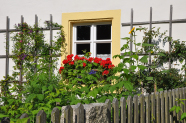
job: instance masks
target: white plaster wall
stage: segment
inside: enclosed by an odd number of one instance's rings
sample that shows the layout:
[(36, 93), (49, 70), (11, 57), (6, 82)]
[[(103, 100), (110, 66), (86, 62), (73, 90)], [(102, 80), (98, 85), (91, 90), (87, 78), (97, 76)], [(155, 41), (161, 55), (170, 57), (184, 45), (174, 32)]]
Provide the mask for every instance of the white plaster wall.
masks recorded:
[[(133, 22), (145, 21), (149, 21), (150, 16), (150, 7), (154, 8), (153, 9), (152, 16), (153, 21), (158, 20), (168, 20), (170, 11), (170, 5), (173, 5), (173, 19), (182, 19), (186, 18), (185, 11), (186, 13), (186, 0), (127, 0), (71, 0), (0, 0), (0, 29), (6, 29), (6, 16), (9, 16), (10, 20), (10, 28), (12, 29), (14, 24), (20, 23), (22, 14), (24, 17), (24, 21), (31, 25), (33, 25), (35, 21), (35, 14), (37, 14), (41, 27), (44, 21), (50, 19), (50, 14), (54, 15), (53, 16), (53, 22), (61, 23), (62, 13), (75, 12), (97, 11), (106, 10), (110, 10), (121, 9), (121, 23), (130, 22), (130, 16), (131, 8), (133, 8), (134, 14)], [(172, 35), (174, 39), (186, 40), (186, 34), (185, 36), (186, 28), (186, 24), (173, 24), (173, 28)], [(0, 33), (0, 55), (5, 55), (5, 41), (4, 33)], [(0, 69), (1, 67), (0, 76), (0, 81), (5, 74), (5, 59), (0, 59)], [(128, 31), (129, 32), (131, 27), (121, 27), (121, 38), (125, 37), (129, 37)], [(161, 27), (161, 32), (169, 29), (168, 24), (160, 24), (158, 25), (152, 25), (157, 27)], [(15, 65), (10, 58), (9, 74), (11, 75), (13, 70), (12, 66)], [(137, 42), (141, 42), (142, 38), (142, 34), (138, 34)], [(168, 52), (168, 42), (164, 48)], [(11, 41), (10, 46), (10, 54), (11, 52), (11, 48), (13, 44)], [(121, 40), (121, 47), (124, 43), (124, 40)], [(58, 64), (58, 69), (60, 66), (60, 58)], [(49, 42), (49, 35), (46, 37)], [(164, 66), (168, 66), (168, 64)], [(133, 50), (134, 52), (134, 45)], [(150, 26), (145, 26), (148, 27)]]

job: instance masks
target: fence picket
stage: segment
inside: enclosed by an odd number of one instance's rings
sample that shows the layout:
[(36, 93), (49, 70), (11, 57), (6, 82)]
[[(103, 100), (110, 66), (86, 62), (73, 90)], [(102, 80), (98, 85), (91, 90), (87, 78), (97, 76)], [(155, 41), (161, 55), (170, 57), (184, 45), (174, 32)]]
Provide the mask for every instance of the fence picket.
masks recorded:
[(128, 123), (132, 123), (132, 97), (130, 96), (128, 96), (127, 101), (127, 108), (128, 112), (126, 113), (128, 113), (127, 120), (128, 118)]
[(36, 123), (46, 123), (46, 113), (42, 110), (40, 110), (37, 115), (36, 118)]
[(67, 105), (64, 112), (64, 122), (67, 123), (73, 123), (73, 110), (71, 106), (69, 105)]
[(78, 123), (84, 123), (85, 118), (84, 120), (85, 117), (84, 116), (84, 106), (80, 103), (78, 103), (75, 110), (75, 122)]
[[(183, 99), (186, 99), (186, 88), (183, 88)], [(184, 104), (183, 108), (184, 107), (183, 113), (184, 112), (186, 112), (186, 100), (183, 100)], [(184, 123), (186, 123), (186, 120), (184, 120)]]
[[(176, 92), (176, 98), (179, 98), (179, 89), (177, 88), (175, 92)], [(176, 113), (176, 120), (178, 123), (180, 118), (179, 117), (179, 113)], [(178, 102), (176, 100), (176, 106), (179, 106)], [(175, 100), (174, 99), (174, 101), (175, 101)]]
[(145, 114), (146, 118), (146, 123), (150, 123), (150, 97), (148, 93), (145, 95), (145, 100), (146, 112), (145, 110), (146, 116)]
[(109, 123), (111, 122), (111, 114), (112, 116), (111, 111), (111, 101), (108, 99), (106, 99), (105, 103), (106, 103), (109, 111), (108, 115), (110, 116)]
[[(176, 100), (175, 102), (176, 96), (176, 90), (174, 89), (172, 90), (172, 94), (173, 106), (177, 105), (176, 104)], [(173, 111), (173, 123), (176, 123), (176, 111)]]
[(156, 123), (160, 123), (160, 96), (159, 92), (156, 92), (155, 96), (156, 98)]
[(117, 98), (114, 98), (112, 103), (113, 111), (112, 113), (114, 114), (112, 114), (114, 123), (119, 123), (119, 104)]
[(135, 94), (133, 98), (134, 110), (134, 123), (138, 123), (139, 122), (139, 118), (138, 107), (138, 96), (136, 95)]
[(164, 112), (165, 116), (165, 123), (169, 123), (169, 118), (170, 120), (169, 115), (169, 106), (168, 108), (169, 104), (168, 98), (168, 94), (167, 90), (164, 91), (164, 95), (165, 101), (164, 99), (165, 104), (164, 102), (165, 106), (165, 114)]
[(121, 119), (121, 123), (126, 123), (126, 101), (124, 97), (121, 97), (120, 100), (120, 110), (121, 116), (120, 114), (121, 118), (119, 119)]
[(161, 105), (161, 113), (160, 118), (161, 116), (160, 120), (161, 118), (161, 123), (164, 123), (165, 121), (165, 115), (164, 106), (165, 108), (164, 103), (164, 92), (162, 90), (160, 93), (160, 99), (161, 103), (160, 101)]
[(144, 123), (145, 121), (144, 108), (144, 95), (142, 93), (139, 97), (140, 109), (140, 123)]
[[(169, 111), (173, 106), (173, 100), (171, 99), (173, 99), (172, 95), (172, 91), (170, 90), (168, 91), (169, 105)], [(169, 116), (170, 120), (170, 123), (173, 123), (173, 112), (171, 112)]]
[(150, 113), (151, 117), (151, 122), (155, 123), (155, 115), (156, 117), (155, 110), (155, 95), (153, 91), (151, 94), (151, 115)]
[(54, 123), (60, 123), (60, 112), (58, 108), (57, 107), (53, 108), (53, 109), (51, 113), (51, 122)]

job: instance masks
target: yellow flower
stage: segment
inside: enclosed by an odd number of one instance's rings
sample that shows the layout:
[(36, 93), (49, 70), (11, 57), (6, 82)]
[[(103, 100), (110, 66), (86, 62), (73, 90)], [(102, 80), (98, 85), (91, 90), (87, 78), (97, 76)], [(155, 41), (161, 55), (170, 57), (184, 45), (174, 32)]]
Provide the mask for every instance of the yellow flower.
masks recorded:
[(131, 34), (132, 30), (133, 32), (135, 28), (134, 26), (131, 31), (128, 33)]
[(150, 52), (153, 53), (153, 51)]

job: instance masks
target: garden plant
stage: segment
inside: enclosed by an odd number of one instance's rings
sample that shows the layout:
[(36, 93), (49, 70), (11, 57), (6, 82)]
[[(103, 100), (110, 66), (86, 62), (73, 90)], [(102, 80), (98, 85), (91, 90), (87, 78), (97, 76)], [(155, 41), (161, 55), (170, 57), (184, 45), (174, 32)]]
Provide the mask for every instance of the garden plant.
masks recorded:
[[(47, 122), (50, 122), (51, 112), (54, 107), (58, 107), (60, 111), (62, 106), (73, 105), (79, 103), (86, 104), (98, 102), (103, 103), (107, 99), (113, 100), (115, 98), (128, 97), (128, 95), (132, 96), (137, 94), (135, 88), (141, 86), (143, 82), (143, 88), (146, 88), (148, 83), (154, 84), (155, 77), (150, 74), (144, 74), (143, 70), (150, 68), (156, 68), (156, 64), (153, 66), (145, 66), (144, 63), (148, 63), (146, 55), (139, 59), (138, 53), (142, 51), (138, 50), (137, 52), (126, 52), (122, 55), (116, 55), (112, 58), (119, 58), (122, 62), (114, 66), (109, 59), (105, 60), (89, 57), (91, 52), (85, 53), (84, 57), (75, 56), (72, 60), (73, 54), (67, 56), (67, 59), (63, 60), (64, 66), (60, 66), (58, 75), (53, 74), (54, 67), (55, 69), (54, 61), (50, 62), (50, 56), (49, 51), (52, 50), (52, 54), (58, 51), (65, 53), (65, 49), (66, 45), (63, 31), (60, 32), (59, 35), (54, 43), (51, 47), (44, 42), (44, 36), (39, 27), (35, 26), (33, 27), (29, 26), (24, 22), (23, 25), (19, 24), (15, 27), (21, 29), (21, 32), (15, 34), (12, 39), (17, 41), (14, 48), (13, 52), (19, 56), (14, 58), (16, 65), (15, 69), (20, 69), (20, 65), (23, 65), (23, 72), (26, 76), (28, 83), (25, 83), (24, 86), (20, 86), (15, 83), (13, 88), (8, 90), (8, 91), (0, 96), (4, 104), (0, 107), (2, 111), (0, 117), (9, 117), (12, 123), (18, 121), (18, 118), (24, 113), (28, 114), (31, 122), (35, 122), (35, 116), (40, 110), (44, 110), (47, 114)], [(185, 58), (185, 50), (178, 42), (174, 41), (176, 45), (175, 51), (168, 54), (162, 51), (157, 58), (158, 65), (168, 58), (178, 58), (182, 59)], [(160, 32), (155, 33), (155, 31), (149, 31), (145, 33), (144, 42), (140, 43), (134, 44), (143, 48), (147, 48), (144, 50), (153, 54), (152, 46), (155, 44), (148, 44), (147, 41), (154, 36), (160, 35)], [(35, 58), (31, 56), (26, 56), (29, 54), (33, 55), (36, 47), (38, 50), (38, 54), (42, 54), (40, 61), (37, 65), (37, 71), (35, 75), (34, 71), (35, 63)], [(16, 82), (15, 78), (19, 73), (14, 72), (13, 77), (9, 76), (7, 80), (2, 80), (2, 89), (10, 86), (5, 83), (9, 80), (12, 80)], [(129, 49), (130, 38), (126, 37), (127, 43), (122, 46), (121, 51)], [(140, 76), (144, 75), (146, 76), (139, 79), (141, 80), (137, 83), (138, 78), (134, 79), (135, 74)], [(49, 78), (49, 70), (47, 65), (52, 64), (51, 73), (51, 78)], [(60, 27), (63, 28), (60, 25), (52, 23), (46, 22), (49, 25)], [(164, 88), (168, 86), (159, 86), (158, 82), (155, 80), (157, 88)], [(135, 38), (135, 28), (133, 28), (130, 32)], [(127, 69), (126, 63), (132, 63), (131, 67)], [(140, 27), (136, 29), (136, 30), (148, 30)], [(17, 92), (19, 95), (11, 95), (12, 92)], [(138, 68), (138, 73), (134, 73), (136, 68)], [(169, 70), (159, 72), (162, 73), (169, 72)], [(126, 54), (130, 55), (129, 58), (125, 58)], [(56, 102), (60, 102), (60, 105), (56, 106)], [(24, 94), (25, 100), (20, 97)], [(151, 87), (149, 91), (150, 92), (154, 91)], [(78, 94), (82, 99), (77, 99)], [(137, 66), (133, 65), (137, 60)], [(150, 45), (152, 49), (147, 49)], [(178, 49), (182, 47), (182, 51)], [(142, 65), (138, 63), (142, 61)], [(182, 69), (186, 69), (184, 65)], [(176, 85), (173, 87), (177, 87), (180, 85)], [(61, 46), (63, 51), (60, 51)], [(136, 59), (134, 61), (130, 58)], [(164, 84), (163, 81), (160, 85)], [(82, 86), (83, 83), (86, 86)], [(27, 118), (21, 119), (26, 120)], [(24, 103), (21, 101), (24, 100)]]

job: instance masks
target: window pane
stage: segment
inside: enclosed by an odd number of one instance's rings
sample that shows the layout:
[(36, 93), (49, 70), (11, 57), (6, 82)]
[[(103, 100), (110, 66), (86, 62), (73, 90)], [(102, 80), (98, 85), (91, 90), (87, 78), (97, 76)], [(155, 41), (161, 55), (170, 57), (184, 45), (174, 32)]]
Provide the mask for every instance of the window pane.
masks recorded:
[(106, 58), (111, 58), (111, 43), (97, 43), (96, 46), (96, 54), (97, 52), (96, 57), (101, 58), (104, 60), (106, 60)]
[(102, 40), (111, 39), (111, 24), (107, 24), (109, 25), (97, 25), (97, 29), (96, 27), (97, 31), (97, 35), (96, 39), (98, 40)]
[(77, 26), (77, 40), (90, 40), (90, 25), (85, 25), (87, 26)]
[(84, 55), (83, 51), (81, 50), (86, 50), (86, 52), (90, 52), (90, 44), (79, 44), (75, 45), (77, 46), (76, 50), (77, 48), (76, 54), (80, 56), (80, 55)]

